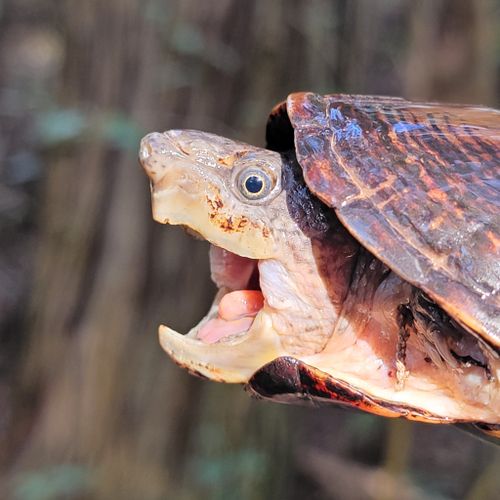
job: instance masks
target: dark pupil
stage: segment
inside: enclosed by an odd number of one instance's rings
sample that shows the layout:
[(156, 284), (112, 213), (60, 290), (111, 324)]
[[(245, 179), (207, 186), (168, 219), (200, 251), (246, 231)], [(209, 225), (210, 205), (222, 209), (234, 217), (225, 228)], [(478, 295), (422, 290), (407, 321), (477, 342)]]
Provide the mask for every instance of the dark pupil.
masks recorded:
[(263, 181), (258, 177), (254, 175), (248, 177), (245, 181), (245, 187), (248, 192), (253, 194), (257, 194), (258, 193), (262, 190), (263, 186)]

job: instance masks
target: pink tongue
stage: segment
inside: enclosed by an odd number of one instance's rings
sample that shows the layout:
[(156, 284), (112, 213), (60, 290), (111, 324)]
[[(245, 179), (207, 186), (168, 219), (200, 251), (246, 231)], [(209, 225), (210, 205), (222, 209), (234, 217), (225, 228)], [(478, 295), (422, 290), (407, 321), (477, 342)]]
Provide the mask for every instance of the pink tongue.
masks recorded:
[(197, 337), (206, 343), (214, 343), (225, 337), (244, 332), (249, 329), (253, 321), (254, 317), (246, 317), (229, 322), (219, 318), (213, 319), (207, 322), (199, 331)]
[(226, 294), (222, 299), (219, 305), (218, 314), (220, 318), (228, 321), (232, 321), (244, 317), (251, 316), (255, 316), (263, 306), (263, 295), (261, 291), (253, 290), (239, 290)]
[(198, 332), (197, 337), (207, 343), (214, 343), (225, 337), (244, 332), (249, 329), (257, 313), (263, 306), (263, 297), (262, 292), (253, 290), (241, 290), (226, 294), (222, 299), (219, 305), (218, 317), (207, 322)]

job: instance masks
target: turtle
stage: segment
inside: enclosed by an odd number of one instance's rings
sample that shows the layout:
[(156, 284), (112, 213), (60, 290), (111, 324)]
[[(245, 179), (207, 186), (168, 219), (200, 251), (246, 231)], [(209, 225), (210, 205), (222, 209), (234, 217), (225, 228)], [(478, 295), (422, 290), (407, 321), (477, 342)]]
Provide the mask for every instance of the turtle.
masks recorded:
[(419, 102), (393, 97), (296, 92), (273, 108), (267, 122), (265, 148), (195, 130), (172, 130), (143, 137), (138, 157), (150, 180), (153, 218), (163, 224), (181, 225), (210, 243), (211, 277), (219, 290), (207, 315), (185, 336), (163, 325), (159, 326), (160, 344), (176, 363), (194, 374), (220, 382), (243, 384), (253, 396), (286, 403), (336, 404), (380, 415), (433, 423), (462, 424), (481, 430), (494, 440), (500, 438), (500, 166), (500, 112), (488, 107)]

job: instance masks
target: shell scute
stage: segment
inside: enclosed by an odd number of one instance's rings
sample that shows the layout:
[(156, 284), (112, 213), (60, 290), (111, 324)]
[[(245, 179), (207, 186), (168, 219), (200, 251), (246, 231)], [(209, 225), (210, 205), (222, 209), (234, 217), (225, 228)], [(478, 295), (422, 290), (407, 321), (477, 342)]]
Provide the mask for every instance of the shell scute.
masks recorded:
[(310, 92), (290, 95), (287, 101), (288, 118), (295, 135), (296, 152), (309, 188), (325, 203), (334, 208), (343, 224), (361, 243), (403, 278), (426, 292), (454, 318), (496, 347), (500, 349), (500, 301), (498, 294), (500, 283), (500, 227), (498, 179), (500, 174), (500, 111), (481, 107), (416, 103), (397, 98), (344, 95), (319, 96)]

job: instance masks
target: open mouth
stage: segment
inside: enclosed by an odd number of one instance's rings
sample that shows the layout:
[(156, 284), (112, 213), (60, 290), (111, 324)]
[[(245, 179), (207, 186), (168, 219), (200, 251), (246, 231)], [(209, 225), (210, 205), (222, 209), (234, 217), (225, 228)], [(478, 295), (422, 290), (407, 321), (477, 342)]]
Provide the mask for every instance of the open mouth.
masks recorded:
[(210, 262), (212, 279), (219, 289), (209, 313), (186, 335), (209, 344), (221, 342), (231, 342), (246, 334), (251, 328), (257, 315), (262, 309), (264, 305), (264, 297), (260, 288), (258, 260), (243, 257), (211, 244), (210, 251)]
[(255, 371), (272, 360), (285, 354), (278, 337), (274, 332), (267, 302), (260, 286), (261, 274), (259, 270), (260, 260), (240, 256), (223, 248), (212, 244), (210, 251), (210, 259), (212, 279), (219, 289), (207, 315), (185, 335), (181, 334), (164, 325), (159, 326), (159, 339), (163, 348), (175, 362), (192, 373), (220, 381), (232, 383), (246, 383)]

